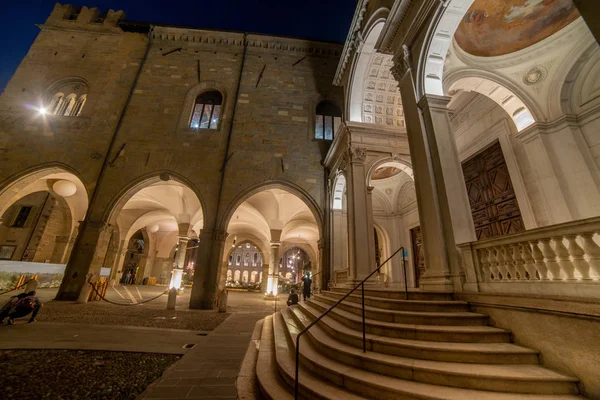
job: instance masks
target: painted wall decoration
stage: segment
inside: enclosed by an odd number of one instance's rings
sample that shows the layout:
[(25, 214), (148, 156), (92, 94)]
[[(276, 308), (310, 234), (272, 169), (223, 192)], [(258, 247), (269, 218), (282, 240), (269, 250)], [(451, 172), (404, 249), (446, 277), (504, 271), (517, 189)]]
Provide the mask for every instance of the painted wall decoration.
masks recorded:
[(456, 41), (463, 50), (473, 55), (486, 57), (505, 55), (528, 47), (552, 35), (568, 25), (579, 17), (579, 13), (571, 0), (475, 0), (471, 7), (463, 18), (455, 34)]

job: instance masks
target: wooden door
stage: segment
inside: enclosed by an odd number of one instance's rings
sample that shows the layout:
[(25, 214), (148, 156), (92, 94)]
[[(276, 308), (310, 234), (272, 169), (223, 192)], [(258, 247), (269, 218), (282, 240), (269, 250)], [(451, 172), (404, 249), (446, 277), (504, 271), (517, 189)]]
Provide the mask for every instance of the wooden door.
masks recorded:
[(415, 280), (415, 287), (419, 287), (419, 282), (425, 271), (425, 260), (421, 230), (420, 226), (411, 229), (411, 239), (413, 254), (413, 264)]
[(496, 141), (493, 145), (466, 161), (462, 165), (468, 195), (474, 223), (477, 240), (521, 232), (525, 230), (520, 211), (506, 164), (499, 142)]

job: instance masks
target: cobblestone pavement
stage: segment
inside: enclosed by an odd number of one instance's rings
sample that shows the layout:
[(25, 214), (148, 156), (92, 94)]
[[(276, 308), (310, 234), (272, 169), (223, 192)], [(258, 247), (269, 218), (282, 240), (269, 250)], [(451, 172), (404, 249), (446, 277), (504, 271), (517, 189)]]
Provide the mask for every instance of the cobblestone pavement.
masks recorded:
[(104, 399), (117, 400), (134, 399), (171, 364), (178, 360), (180, 356), (160, 354), (120, 352), (64, 350), (2, 350), (0, 354), (0, 385), (3, 399), (28, 400), (51, 399), (77, 400), (82, 399)]

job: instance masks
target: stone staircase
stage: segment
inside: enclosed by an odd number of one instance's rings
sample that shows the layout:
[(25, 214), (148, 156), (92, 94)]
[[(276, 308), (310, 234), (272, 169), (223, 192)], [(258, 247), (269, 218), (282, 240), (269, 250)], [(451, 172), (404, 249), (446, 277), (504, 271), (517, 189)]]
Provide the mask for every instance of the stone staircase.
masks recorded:
[[(302, 337), (300, 348), (300, 397), (306, 399), (476, 399), (486, 400), (515, 399), (536, 400), (583, 399), (578, 394), (577, 379), (540, 366), (537, 351), (510, 343), (510, 332), (489, 326), (487, 316), (469, 311), (468, 303), (453, 300), (451, 294), (411, 292), (408, 299), (403, 298), (405, 293), (379, 290), (366, 290), (365, 297), (367, 352), (362, 351), (361, 297), (358, 291), (343, 302)], [(256, 362), (256, 373), (258, 385), (263, 398), (276, 400), (293, 399), (295, 368), (295, 343), (297, 334), (348, 291), (340, 288), (317, 295), (308, 301), (280, 311), (262, 321), (262, 330)]]

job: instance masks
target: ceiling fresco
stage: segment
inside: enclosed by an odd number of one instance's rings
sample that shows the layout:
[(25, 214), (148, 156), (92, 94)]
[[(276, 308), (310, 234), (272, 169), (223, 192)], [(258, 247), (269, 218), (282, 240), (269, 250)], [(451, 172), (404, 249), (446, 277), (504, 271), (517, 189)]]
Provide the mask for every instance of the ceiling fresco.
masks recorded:
[(471, 7), (463, 18), (455, 34), (455, 40), (463, 50), (473, 55), (485, 57), (505, 55), (528, 47), (552, 35), (568, 25), (579, 17), (579, 13), (571, 0), (475, 0)]
[(403, 171), (399, 169), (394, 167), (381, 167), (379, 168), (373, 172), (371, 180), (377, 180), (389, 178), (398, 174)]

